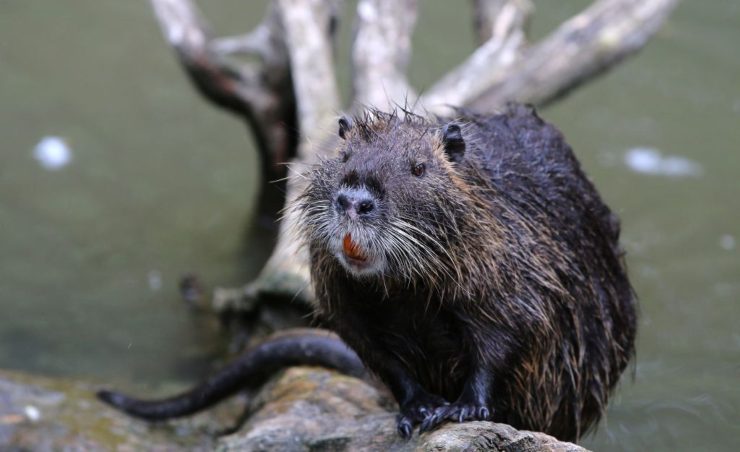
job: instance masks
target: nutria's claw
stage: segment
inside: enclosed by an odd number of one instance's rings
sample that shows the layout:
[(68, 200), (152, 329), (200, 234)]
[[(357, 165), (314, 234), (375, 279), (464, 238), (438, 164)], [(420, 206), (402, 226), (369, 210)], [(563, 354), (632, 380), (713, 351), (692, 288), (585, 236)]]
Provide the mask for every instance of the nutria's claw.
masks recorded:
[(420, 433), (428, 431), (434, 428), (440, 424), (444, 419), (442, 415), (442, 410), (447, 407), (441, 407), (436, 409), (433, 413), (425, 418), (421, 424), (420, 429)]
[(410, 438), (414, 427), (434, 414), (439, 407), (449, 406), (449, 402), (440, 397), (423, 392), (402, 406), (399, 414), (397, 418), (397, 428), (400, 435), (406, 439)]
[(490, 411), (487, 407), (483, 406), (478, 408), (477, 419), (485, 421), (490, 419)]
[(405, 439), (409, 439), (412, 434), (414, 424), (410, 418), (400, 413), (397, 417), (397, 429), (400, 436)]

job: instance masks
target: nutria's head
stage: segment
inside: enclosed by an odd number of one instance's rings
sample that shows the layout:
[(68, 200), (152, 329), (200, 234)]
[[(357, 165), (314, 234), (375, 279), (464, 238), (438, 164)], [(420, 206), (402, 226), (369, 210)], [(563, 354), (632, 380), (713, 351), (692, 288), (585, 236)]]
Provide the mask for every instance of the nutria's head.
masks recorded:
[(434, 277), (449, 270), (449, 251), (451, 244), (460, 233), (459, 224), (466, 197), (463, 193), (466, 189), (457, 167), (465, 157), (465, 143), (460, 125), (453, 123), (444, 124), (428, 123), (419, 118), (401, 118), (396, 115), (373, 111), (361, 117), (339, 119), (340, 143), (336, 154), (317, 165), (309, 176), (309, 185), (296, 203), (302, 215), (300, 225), (312, 249), (318, 247), (355, 277), (395, 277), (400, 278)]

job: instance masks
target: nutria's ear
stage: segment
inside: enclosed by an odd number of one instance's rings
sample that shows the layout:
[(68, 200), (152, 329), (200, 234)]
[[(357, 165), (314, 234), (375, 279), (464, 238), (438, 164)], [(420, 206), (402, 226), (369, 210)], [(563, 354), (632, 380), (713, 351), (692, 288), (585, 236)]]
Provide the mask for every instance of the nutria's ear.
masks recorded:
[(338, 134), (342, 139), (346, 139), (348, 133), (352, 127), (352, 120), (345, 116), (343, 116), (338, 120), (339, 128)]
[(462, 136), (460, 127), (456, 124), (447, 124), (442, 131), (443, 138), (442, 136), (444, 148), (449, 160), (453, 162), (457, 162), (461, 161), (465, 152), (465, 148), (466, 146)]

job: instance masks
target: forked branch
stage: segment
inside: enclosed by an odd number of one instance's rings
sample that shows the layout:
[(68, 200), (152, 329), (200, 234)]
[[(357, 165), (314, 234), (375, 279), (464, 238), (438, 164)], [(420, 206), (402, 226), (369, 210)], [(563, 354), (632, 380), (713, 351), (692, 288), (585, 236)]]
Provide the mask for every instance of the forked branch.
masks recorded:
[(529, 19), (534, 7), (530, 0), (473, 0), (474, 16), (474, 27), (479, 44), (483, 44), (491, 39), (502, 41), (506, 40), (510, 35), (520, 32), (526, 34)]
[[(274, 8), (270, 8), (262, 23), (246, 37), (221, 40), (213, 38), (204, 18), (192, 0), (150, 0), (166, 39), (175, 50), (183, 67), (200, 93), (213, 103), (244, 119), (252, 129), (262, 156), (264, 174), (273, 180), (285, 173), (281, 164), (294, 153), (295, 137), (291, 135), (291, 127), (295, 122), (295, 112), (287, 51), (282, 38), (282, 23)], [(228, 58), (233, 53), (244, 53), (258, 57), (259, 61), (248, 63), (238, 64)]]
[(475, 97), (468, 100), (465, 104), (474, 109), (486, 109), (511, 101), (527, 102), (542, 105), (560, 97), (606, 71), (626, 57), (640, 50), (655, 33), (677, 3), (677, 0), (601, 0), (566, 22), (540, 43), (528, 50), (506, 75)]

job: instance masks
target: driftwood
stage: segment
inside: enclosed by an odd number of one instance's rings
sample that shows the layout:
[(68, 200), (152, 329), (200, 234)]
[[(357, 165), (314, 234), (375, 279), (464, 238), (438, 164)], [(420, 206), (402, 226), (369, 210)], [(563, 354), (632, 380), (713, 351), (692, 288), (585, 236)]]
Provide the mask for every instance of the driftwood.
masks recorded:
[[(459, 66), (452, 69), (420, 97), (404, 76), (411, 50), (411, 37), (416, 19), (417, 0), (358, 0), (351, 56), (353, 95), (350, 111), (367, 104), (384, 110), (402, 104), (426, 114), (445, 114), (453, 106), (469, 107), (480, 112), (493, 112), (510, 100), (541, 105), (554, 100), (599, 75), (644, 46), (676, 4), (678, 0), (597, 0), (538, 42), (527, 42), (527, 25), (534, 8), (529, 0), (473, 0), (473, 23), (480, 46)], [(326, 148), (320, 144), (336, 131), (336, 120), (343, 107), (340, 103), (334, 61), (336, 31), (343, 0), (273, 0), (262, 21), (252, 32), (240, 37), (214, 38), (192, 0), (150, 0), (166, 37), (198, 90), (210, 101), (244, 119), (254, 135), (263, 161), (263, 182), (258, 214), (276, 221), (283, 204), (293, 196), (300, 185), (299, 169)], [(310, 299), (306, 256), (289, 233), (293, 219), (289, 213), (282, 219), (274, 252), (258, 278), (247, 286), (240, 296), (255, 299), (266, 293), (279, 297)], [(231, 57), (236, 54), (253, 56), (248, 63), (237, 63)], [(287, 162), (292, 162), (298, 170), (288, 172)]]

